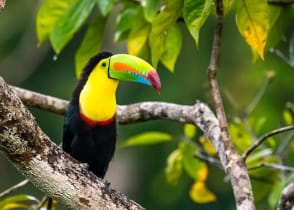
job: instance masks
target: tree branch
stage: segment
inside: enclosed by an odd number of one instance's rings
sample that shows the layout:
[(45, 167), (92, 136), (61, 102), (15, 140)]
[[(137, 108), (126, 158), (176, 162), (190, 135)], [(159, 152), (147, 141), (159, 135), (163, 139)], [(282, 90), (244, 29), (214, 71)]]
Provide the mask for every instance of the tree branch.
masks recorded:
[(282, 193), (278, 206), (278, 210), (290, 210), (294, 208), (294, 183), (290, 183), (283, 189)]
[(85, 168), (79, 162), (75, 160), (68, 154), (63, 152), (61, 148), (54, 144), (42, 131), (38, 126), (30, 112), (25, 107), (12, 90), (6, 84), (0, 76), (0, 150), (13, 164), (17, 169), (21, 172), (39, 189), (43, 191), (48, 195), (59, 200), (70, 209), (111, 209), (115, 210), (130, 209), (138, 210), (143, 208), (136, 203), (117, 191), (113, 190)]
[[(206, 104), (197, 101), (196, 104), (191, 106), (160, 102), (146, 102), (123, 106), (119, 105), (117, 108), (117, 116), (118, 122), (122, 124), (131, 123), (149, 120), (162, 119), (167, 119), (185, 123), (192, 123), (196, 125), (204, 132), (205, 136), (211, 140), (218, 153), (222, 165), (226, 170), (230, 169), (230, 174), (231, 180), (235, 180), (233, 184), (238, 185), (233, 187), (245, 191), (249, 189), (245, 184), (235, 181), (244, 179), (240, 175), (242, 172), (236, 163), (237, 158), (235, 154), (230, 151), (228, 152), (227, 147), (221, 137), (221, 131), (218, 120)], [(40, 94), (19, 88), (13, 87), (18, 96), (28, 105), (37, 107), (60, 114), (65, 112), (68, 102), (60, 99)], [(228, 158), (232, 158), (232, 161), (228, 161)], [(243, 209), (252, 209), (243, 207)]]
[[(210, 62), (208, 69), (208, 78), (211, 90), (212, 96), (220, 126), (221, 136), (219, 144), (223, 146), (223, 153), (219, 155), (222, 165), (230, 177), (231, 183), (236, 201), (236, 205), (238, 210), (255, 210), (254, 200), (250, 180), (245, 163), (241, 157), (240, 157), (232, 144), (228, 129), (228, 125), (218, 84), (216, 77), (220, 53), (223, 21), (223, 4), (222, 0), (215, 0), (216, 10), (216, 22), (214, 38), (211, 55)], [(221, 151), (217, 149), (218, 153)]]
[[(0, 96), (1, 100), (0, 107), (0, 136), (3, 136), (0, 142), (0, 150), (4, 151), (11, 161), (39, 188), (51, 196), (61, 200), (67, 205), (77, 206), (78, 200), (71, 200), (79, 195), (83, 195), (85, 188), (87, 188), (86, 195), (97, 198), (92, 194), (93, 182), (95, 182), (94, 186), (98, 187), (95, 192), (105, 192), (105, 185), (97, 181), (97, 178), (90, 173), (65, 154), (55, 145), (50, 142), (47, 136), (44, 135), (33, 120), (31, 115), (22, 105), (18, 99), (8, 88), (2, 79), (0, 79)], [(117, 118), (120, 123), (130, 123), (155, 119), (166, 119), (173, 120), (184, 123), (195, 123), (213, 143), (219, 155), (221, 161), (225, 159), (222, 156), (226, 153), (224, 144), (221, 140), (221, 133), (218, 121), (213, 113), (207, 105), (198, 101), (192, 106), (158, 102), (146, 102), (117, 107)], [(31, 105), (61, 114), (65, 111), (68, 102), (66, 101), (18, 88), (13, 87), (14, 91), (26, 104)], [(68, 195), (62, 184), (66, 180), (70, 181), (69, 186), (70, 190), (73, 194)], [(62, 177), (57, 180), (57, 175), (53, 177), (47, 177), (51, 172)], [(90, 187), (85, 187), (84, 182), (88, 183), (89, 179), (93, 181), (89, 183)], [(78, 182), (82, 182), (83, 187), (79, 188)], [(24, 111), (28, 116), (24, 119)], [(17, 151), (17, 157), (13, 154)], [(23, 158), (27, 163), (23, 164)], [(64, 192), (66, 198), (62, 197)], [(28, 155), (29, 160), (25, 160)], [(226, 165), (223, 161), (221, 165)], [(74, 168), (78, 170), (68, 170)], [(28, 131), (30, 135), (26, 135)], [(63, 180), (61, 184), (59, 180)], [(70, 185), (74, 182), (74, 186)]]

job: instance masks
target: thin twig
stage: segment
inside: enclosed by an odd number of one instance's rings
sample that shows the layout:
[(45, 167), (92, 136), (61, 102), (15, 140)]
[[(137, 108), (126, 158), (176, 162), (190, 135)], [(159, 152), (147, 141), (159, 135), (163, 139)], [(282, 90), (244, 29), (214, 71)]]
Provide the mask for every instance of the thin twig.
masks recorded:
[(245, 114), (246, 112), (246, 116), (249, 116), (253, 111), (259, 103), (269, 85), (272, 81), (273, 80), (275, 75), (273, 71), (268, 71), (270, 72), (267, 72), (263, 83), (261, 87), (258, 91), (255, 97), (252, 101), (248, 106), (246, 109)]
[(255, 210), (254, 200), (250, 180), (247, 169), (243, 160), (239, 155), (233, 145), (231, 139), (228, 128), (228, 125), (224, 108), (218, 84), (216, 77), (219, 60), (221, 46), (221, 42), (223, 22), (223, 4), (222, 0), (215, 0), (216, 12), (216, 22), (213, 45), (212, 48), (210, 62), (208, 69), (208, 78), (215, 108), (221, 131), (221, 142), (212, 142), (217, 149), (221, 144), (224, 148), (224, 154), (219, 154), (221, 162), (225, 170), (229, 175), (235, 198), (236, 202), (236, 206), (238, 210)]
[(221, 169), (223, 169), (221, 164), (219, 160), (211, 156), (205, 155), (207, 154), (200, 153), (196, 153), (195, 152), (194, 157), (199, 159), (200, 160), (212, 165), (214, 165)]
[(35, 210), (41, 210), (42, 207), (46, 202), (48, 198), (48, 196), (44, 196), (40, 201), (39, 203), (35, 208)]
[(248, 170), (253, 170), (261, 168), (261, 167), (265, 167), (270, 168), (276, 170), (277, 170), (285, 172), (294, 172), (294, 167), (285, 166), (280, 164), (270, 163), (260, 163), (260, 164), (250, 167), (248, 167)]
[(287, 131), (292, 130), (294, 129), (294, 126), (287, 126), (285, 127), (279, 128), (274, 130), (267, 133), (262, 136), (250, 146), (250, 147), (242, 156), (242, 157), (244, 160), (245, 161), (250, 154), (257, 148), (266, 140), (270, 137)]
[(30, 180), (26, 179), (22, 181), (13, 186), (6, 190), (1, 193), (0, 194), (0, 200), (3, 196), (4, 197), (21, 188), (25, 186), (30, 182), (28, 181)]

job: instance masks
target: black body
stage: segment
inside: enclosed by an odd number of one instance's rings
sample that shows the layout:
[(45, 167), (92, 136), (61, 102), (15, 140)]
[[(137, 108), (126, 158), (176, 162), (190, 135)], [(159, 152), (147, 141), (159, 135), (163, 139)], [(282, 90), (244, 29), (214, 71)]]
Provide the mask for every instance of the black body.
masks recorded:
[[(79, 96), (81, 91), (87, 80), (89, 75), (91, 72), (101, 59), (109, 57), (113, 54), (110, 53), (100, 53), (92, 58), (84, 69), (80, 79), (76, 88), (73, 94), (73, 97), (66, 112), (64, 122), (63, 145), (62, 143), (63, 150), (67, 152), (76, 159), (82, 163), (86, 163), (89, 165), (89, 169), (97, 176), (103, 178), (107, 170), (109, 164), (114, 154), (116, 142), (116, 123), (115, 118), (110, 124), (106, 125), (101, 125), (91, 126), (82, 120), (80, 116), (79, 103)], [(103, 99), (99, 99), (99, 103), (103, 103)]]

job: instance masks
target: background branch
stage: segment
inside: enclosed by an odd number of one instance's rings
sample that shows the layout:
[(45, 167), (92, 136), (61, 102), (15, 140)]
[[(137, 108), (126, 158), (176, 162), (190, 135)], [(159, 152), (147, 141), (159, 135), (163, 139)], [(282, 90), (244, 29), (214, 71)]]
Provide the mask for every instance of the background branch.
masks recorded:
[[(216, 22), (214, 38), (211, 54), (210, 63), (208, 69), (208, 78), (211, 90), (212, 96), (216, 111), (217, 117), (219, 121), (221, 134), (220, 142), (215, 142), (215, 147), (221, 144), (224, 148), (218, 151), (221, 162), (225, 170), (228, 174), (230, 178), (236, 202), (237, 210), (254, 210), (255, 208), (253, 194), (249, 177), (245, 163), (241, 157), (239, 156), (232, 143), (229, 134), (227, 121), (219, 88), (218, 83), (216, 79), (217, 69), (220, 54), (222, 33), (223, 19), (223, 4), (222, 0), (215, 0), (216, 10)], [(223, 154), (219, 152), (223, 150)]]
[(294, 207), (294, 183), (290, 183), (283, 189), (280, 200), (278, 206), (278, 210), (292, 210)]

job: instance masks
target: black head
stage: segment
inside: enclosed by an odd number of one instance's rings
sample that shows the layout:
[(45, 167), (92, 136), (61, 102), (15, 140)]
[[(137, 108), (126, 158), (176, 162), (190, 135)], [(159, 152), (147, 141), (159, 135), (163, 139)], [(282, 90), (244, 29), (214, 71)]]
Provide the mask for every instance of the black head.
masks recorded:
[(78, 99), (81, 91), (86, 82), (87, 81), (90, 74), (95, 67), (99, 62), (101, 60), (112, 56), (113, 54), (109, 52), (101, 52), (91, 58), (88, 62), (86, 66), (84, 68), (81, 74), (80, 78), (76, 87), (73, 93), (73, 99)]

